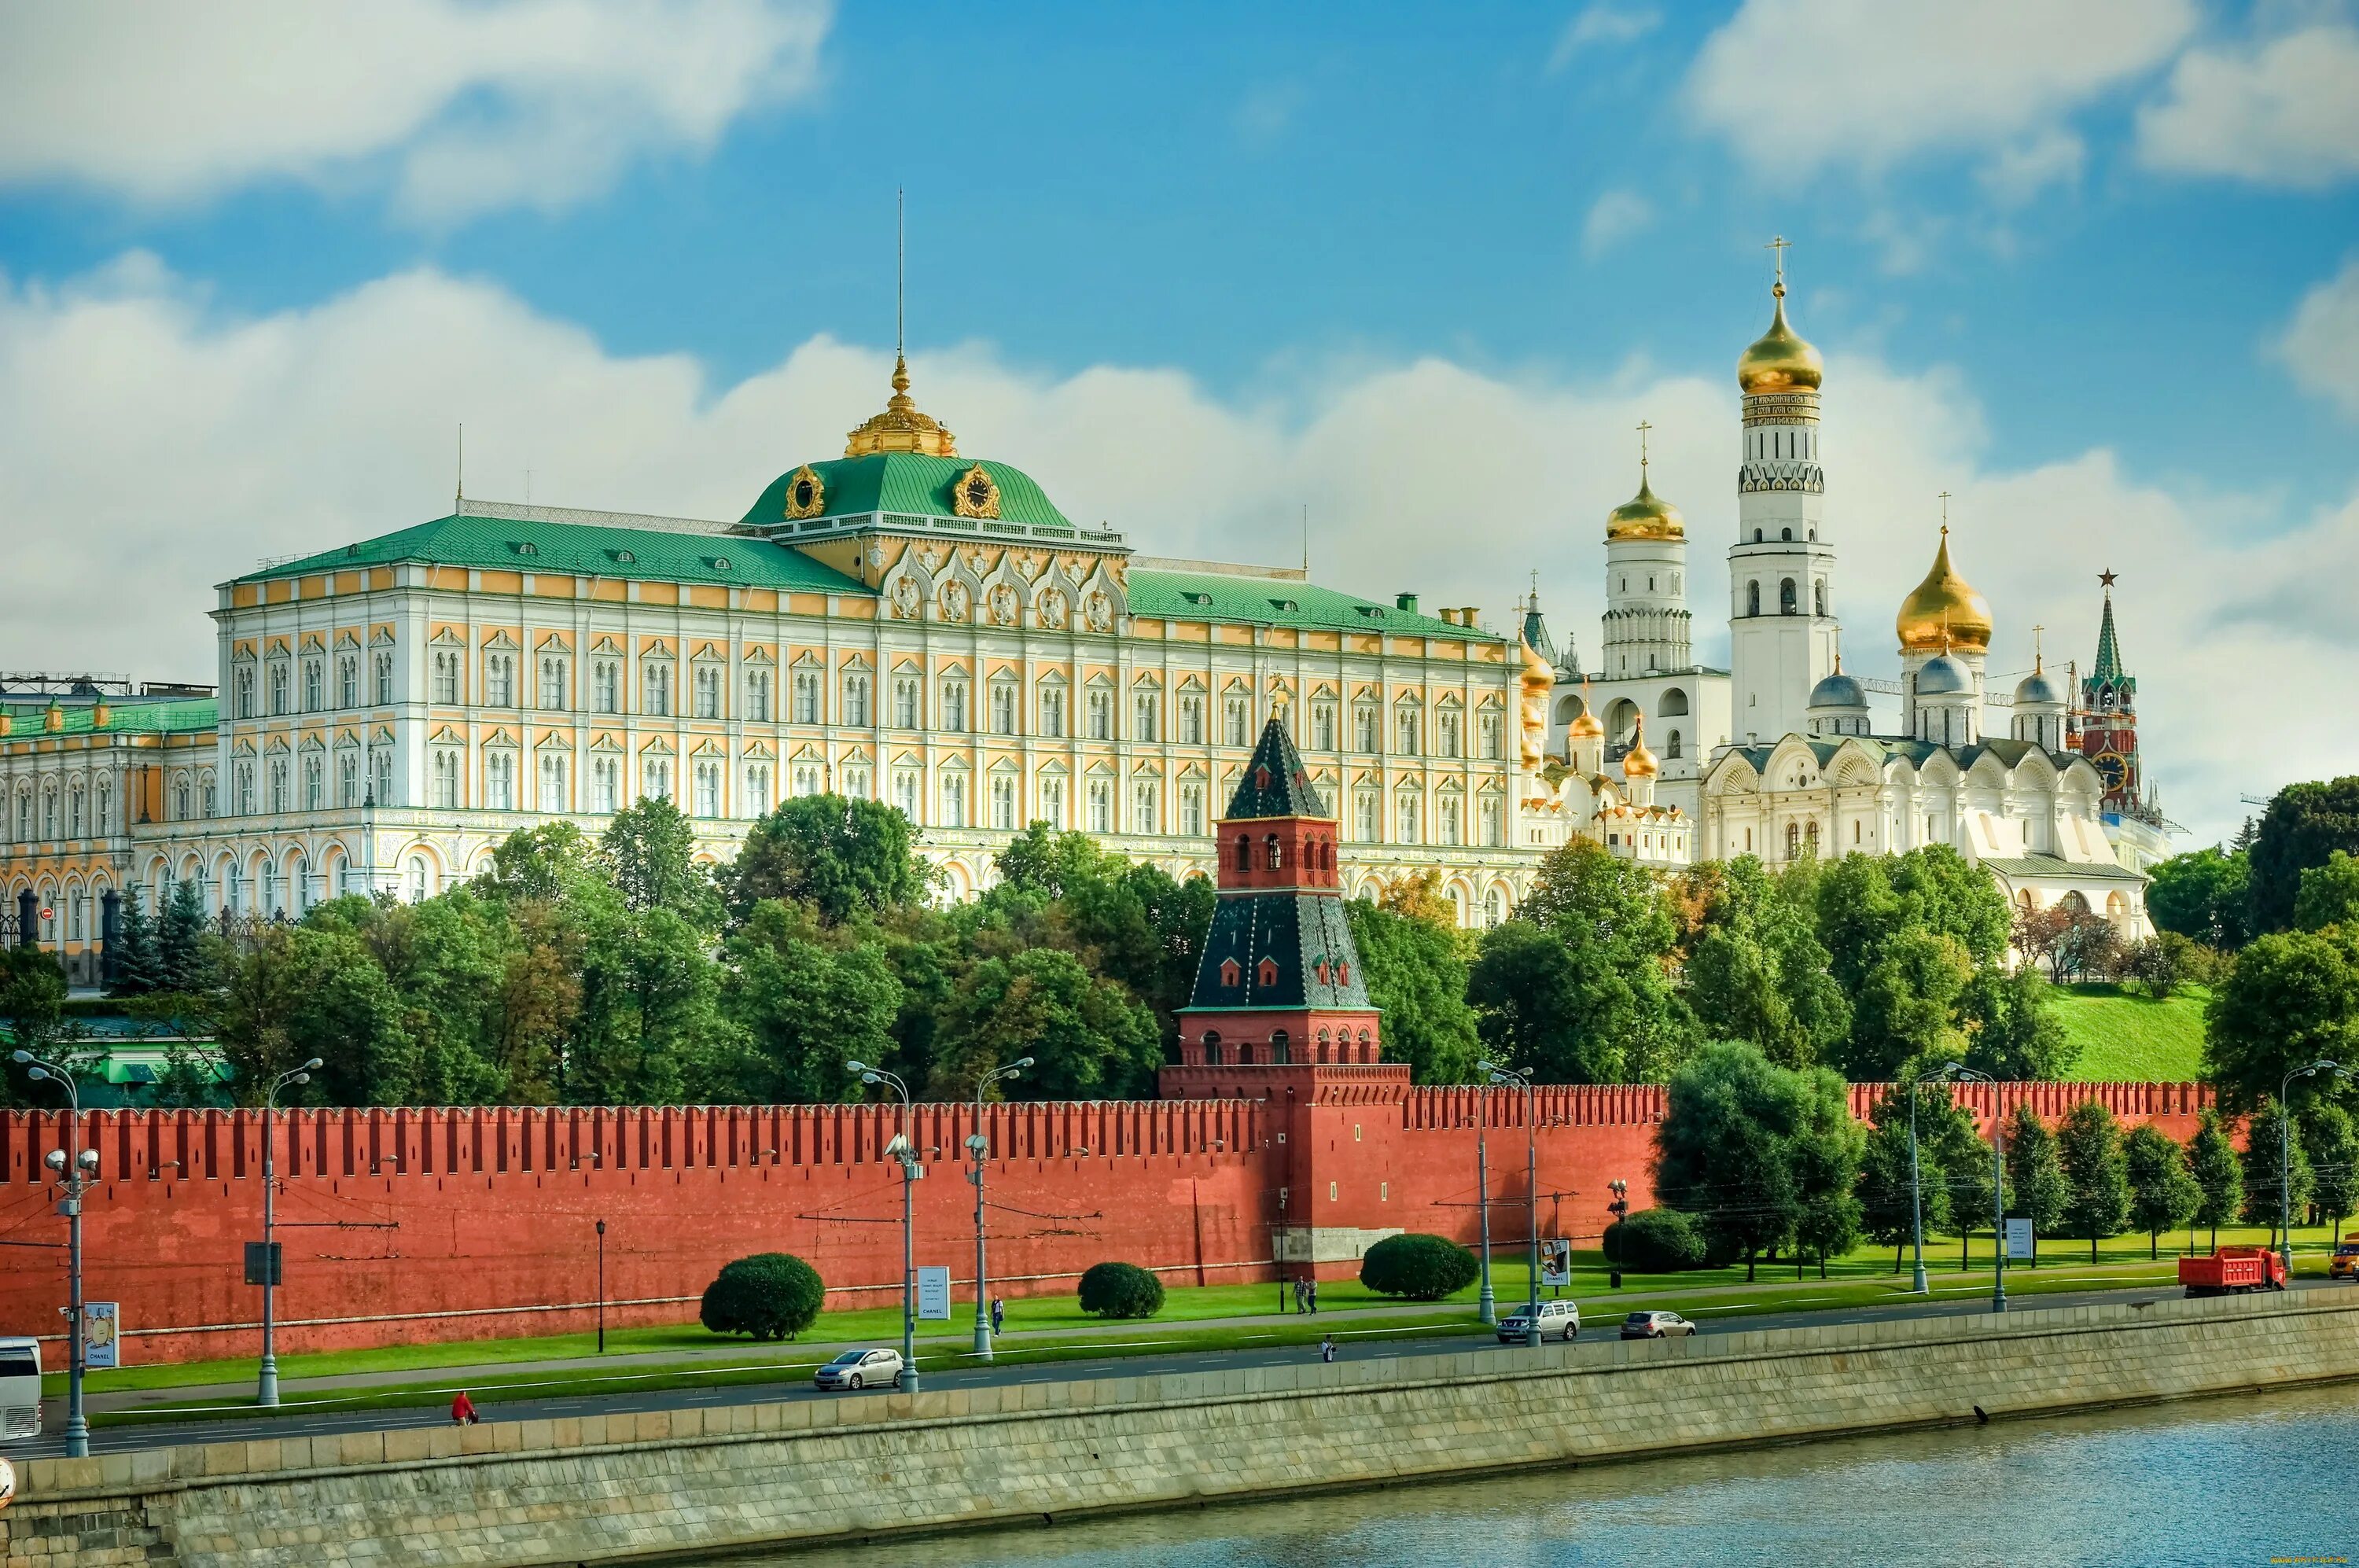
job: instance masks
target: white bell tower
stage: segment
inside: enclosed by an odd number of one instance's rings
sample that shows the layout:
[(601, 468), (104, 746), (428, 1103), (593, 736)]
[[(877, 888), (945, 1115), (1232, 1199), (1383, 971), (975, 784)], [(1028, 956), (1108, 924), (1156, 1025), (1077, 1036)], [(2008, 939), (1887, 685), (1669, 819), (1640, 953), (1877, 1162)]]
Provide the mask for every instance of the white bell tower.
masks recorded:
[(1731, 550), (1732, 738), (1741, 743), (1766, 743), (1805, 730), (1810, 692), (1836, 666), (1840, 630), (1831, 595), (1834, 552), (1823, 521), (1823, 479), (1819, 449), (1822, 358), (1786, 321), (1782, 256), (1788, 244), (1780, 236), (1769, 245), (1777, 257), (1774, 322), (1739, 360), (1744, 444), (1739, 474), (1739, 539)]

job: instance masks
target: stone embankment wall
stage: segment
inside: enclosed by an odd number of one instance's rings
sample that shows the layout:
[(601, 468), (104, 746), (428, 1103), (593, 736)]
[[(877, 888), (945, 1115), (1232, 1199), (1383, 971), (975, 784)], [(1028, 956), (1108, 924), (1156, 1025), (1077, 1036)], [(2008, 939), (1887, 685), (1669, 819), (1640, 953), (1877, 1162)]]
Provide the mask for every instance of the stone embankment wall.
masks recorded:
[(2314, 1290), (2285, 1297), (2186, 1301), (1737, 1334), (1664, 1343), (1595, 1343), (1243, 1371), (1124, 1378), (207, 1446), (27, 1464), (16, 1505), (0, 1517), (6, 1567), (343, 1568), (344, 1564), (595, 1564), (703, 1560), (730, 1549), (863, 1537), (886, 1515), (923, 1530), (1159, 1507), (1855, 1432), (2032, 1414), (2359, 1376), (2359, 1298)]

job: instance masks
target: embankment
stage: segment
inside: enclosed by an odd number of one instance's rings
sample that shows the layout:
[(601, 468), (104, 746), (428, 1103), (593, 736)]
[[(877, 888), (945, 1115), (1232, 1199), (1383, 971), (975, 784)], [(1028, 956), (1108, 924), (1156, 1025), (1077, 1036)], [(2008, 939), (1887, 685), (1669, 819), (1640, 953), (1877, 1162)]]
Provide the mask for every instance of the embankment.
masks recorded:
[(2359, 1294), (2319, 1290), (2276, 1297), (2156, 1303), (1736, 1334), (1667, 1343), (1597, 1343), (1234, 1372), (1103, 1380), (183, 1448), (24, 1465), (17, 1503), (0, 1518), (7, 1565), (342, 1568), (346, 1564), (596, 1564), (701, 1561), (736, 1550), (860, 1538), (887, 1521), (913, 1530), (1162, 1507), (1972, 1421), (1977, 1406), (1995, 1419), (2359, 1377)]

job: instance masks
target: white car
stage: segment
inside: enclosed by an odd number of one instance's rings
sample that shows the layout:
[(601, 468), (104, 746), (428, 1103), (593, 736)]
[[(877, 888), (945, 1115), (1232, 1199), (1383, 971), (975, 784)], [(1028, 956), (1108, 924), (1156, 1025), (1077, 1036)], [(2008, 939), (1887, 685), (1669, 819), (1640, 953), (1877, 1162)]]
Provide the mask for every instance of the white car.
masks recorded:
[(883, 1348), (848, 1350), (818, 1367), (814, 1375), (815, 1387), (822, 1390), (853, 1390), (900, 1386), (905, 1363), (897, 1351)]
[[(1539, 1339), (1557, 1338), (1569, 1343), (1578, 1335), (1581, 1324), (1577, 1302), (1568, 1299), (1555, 1299), (1539, 1302)], [(1527, 1307), (1498, 1320), (1496, 1326), (1501, 1344), (1523, 1344), (1527, 1342), (1531, 1322)]]
[(1623, 1339), (1691, 1337), (1697, 1333), (1696, 1325), (1674, 1312), (1659, 1311), (1635, 1312), (1627, 1315), (1621, 1327), (1620, 1335)]

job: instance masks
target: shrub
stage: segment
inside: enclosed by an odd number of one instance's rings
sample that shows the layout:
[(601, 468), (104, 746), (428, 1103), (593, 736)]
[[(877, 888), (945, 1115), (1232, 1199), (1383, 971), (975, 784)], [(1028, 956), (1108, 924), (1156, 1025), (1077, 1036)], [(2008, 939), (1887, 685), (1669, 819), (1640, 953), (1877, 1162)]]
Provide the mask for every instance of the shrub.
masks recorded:
[(1164, 1303), (1164, 1290), (1158, 1276), (1144, 1268), (1125, 1262), (1109, 1261), (1093, 1265), (1081, 1278), (1078, 1301), (1082, 1311), (1104, 1318), (1138, 1319), (1154, 1316)]
[(703, 1294), (699, 1315), (704, 1327), (716, 1334), (745, 1334), (756, 1339), (790, 1339), (813, 1323), (821, 1309), (825, 1289), (819, 1274), (800, 1258), (784, 1253), (762, 1253), (736, 1259), (724, 1266)]
[(1380, 1240), (1365, 1253), (1361, 1268), (1361, 1282), (1375, 1292), (1420, 1301), (1439, 1301), (1473, 1282), (1480, 1269), (1473, 1252), (1444, 1237), (1422, 1234), (1403, 1234)]
[(1606, 1258), (1627, 1271), (1645, 1273), (1675, 1272), (1703, 1267), (1707, 1257), (1706, 1244), (1686, 1214), (1675, 1210), (1655, 1208), (1639, 1211), (1606, 1227), (1603, 1243)]

